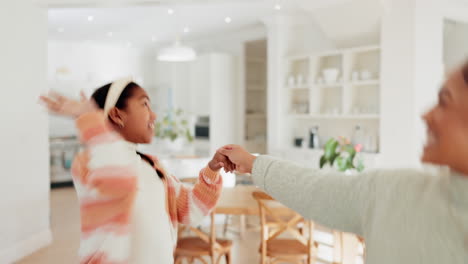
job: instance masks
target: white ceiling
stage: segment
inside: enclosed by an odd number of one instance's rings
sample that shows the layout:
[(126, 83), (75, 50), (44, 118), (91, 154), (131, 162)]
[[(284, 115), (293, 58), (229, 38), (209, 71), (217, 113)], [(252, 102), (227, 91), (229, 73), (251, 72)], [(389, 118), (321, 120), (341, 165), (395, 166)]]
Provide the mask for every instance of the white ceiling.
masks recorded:
[(373, 44), (378, 44), (380, 41), (380, 30), (381, 18), (384, 11), (384, 7), (381, 0), (348, 0), (338, 4), (316, 10), (311, 10), (311, 14), (327, 36), (332, 41), (339, 47), (348, 47)]
[[(257, 23), (263, 18), (274, 15), (280, 12), (288, 12), (306, 3), (309, 9), (316, 9), (347, 1), (347, 0), (232, 0), (146, 0), (139, 1), (119, 0), (54, 0), (37, 0), (49, 6), (49, 38), (54, 40), (111, 42), (139, 44), (151, 44), (154, 36), (157, 43), (172, 41), (178, 37), (187, 38), (193, 38), (209, 34), (226, 32)], [(282, 7), (281, 11), (277, 11), (274, 7), (278, 2)], [(233, 21), (228, 24), (224, 22), (226, 17), (230, 17)], [(175, 11), (173, 15), (168, 14), (169, 7)], [(183, 33), (185, 27), (190, 29), (190, 33)], [(93, 16), (94, 20), (90, 23), (87, 16)], [(112, 37), (108, 37), (108, 32), (112, 32)]]

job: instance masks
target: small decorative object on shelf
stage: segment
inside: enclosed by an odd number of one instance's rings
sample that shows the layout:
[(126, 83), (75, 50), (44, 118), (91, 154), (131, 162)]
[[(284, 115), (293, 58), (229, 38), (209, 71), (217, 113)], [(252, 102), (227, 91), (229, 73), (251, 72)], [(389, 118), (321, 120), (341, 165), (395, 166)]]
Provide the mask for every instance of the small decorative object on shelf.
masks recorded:
[(362, 144), (352, 145), (351, 143), (347, 138), (341, 137), (338, 140), (333, 138), (329, 139), (325, 145), (324, 149), (324, 153), (320, 159), (320, 168), (322, 168), (328, 163), (332, 168), (336, 164), (337, 169), (342, 172), (349, 172), (356, 171), (360, 172), (364, 170), (364, 164), (362, 158), (358, 155), (362, 149)]
[(303, 138), (296, 138), (295, 137), (294, 142), (295, 147), (301, 148), (303, 144)]
[(340, 72), (339, 69), (335, 68), (328, 68), (323, 70), (323, 75), (326, 83), (328, 84), (332, 84), (337, 82), (339, 75)]
[(372, 79), (373, 75), (369, 70), (362, 70), (360, 74), (361, 81), (362, 80), (368, 80)]
[(315, 149), (319, 148), (320, 144), (319, 141), (319, 137), (318, 132), (319, 128), (320, 127), (316, 126), (311, 129), (310, 128), (309, 135), (309, 148), (314, 149)]

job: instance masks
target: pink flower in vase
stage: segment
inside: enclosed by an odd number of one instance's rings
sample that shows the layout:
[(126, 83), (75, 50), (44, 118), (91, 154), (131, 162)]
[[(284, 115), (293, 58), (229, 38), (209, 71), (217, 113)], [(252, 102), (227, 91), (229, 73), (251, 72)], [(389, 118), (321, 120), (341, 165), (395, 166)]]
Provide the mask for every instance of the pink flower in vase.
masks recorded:
[(345, 146), (350, 144), (351, 143), (350, 140), (343, 136), (339, 136), (338, 140), (341, 146)]
[(345, 137), (344, 140), (345, 145), (347, 145), (351, 144), (351, 143), (350, 139), (349, 139)]
[(356, 152), (359, 153), (361, 152), (363, 147), (362, 144), (356, 144), (358, 145), (354, 145), (356, 146), (354, 147)]

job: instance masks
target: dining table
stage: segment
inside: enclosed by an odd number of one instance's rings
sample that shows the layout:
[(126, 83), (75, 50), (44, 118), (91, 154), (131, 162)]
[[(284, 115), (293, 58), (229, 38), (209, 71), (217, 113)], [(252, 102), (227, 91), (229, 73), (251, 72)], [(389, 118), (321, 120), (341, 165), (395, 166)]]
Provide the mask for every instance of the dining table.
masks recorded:
[(238, 186), (223, 188), (221, 196), (219, 200), (215, 209), (215, 213), (224, 215), (233, 216), (231, 215), (239, 216), (240, 221), (239, 232), (240, 237), (243, 238), (245, 234), (247, 228), (246, 219), (247, 216), (259, 216), (259, 209), (257, 201), (253, 198), (252, 193), (255, 191), (259, 191), (260, 189), (252, 185), (236, 185)]

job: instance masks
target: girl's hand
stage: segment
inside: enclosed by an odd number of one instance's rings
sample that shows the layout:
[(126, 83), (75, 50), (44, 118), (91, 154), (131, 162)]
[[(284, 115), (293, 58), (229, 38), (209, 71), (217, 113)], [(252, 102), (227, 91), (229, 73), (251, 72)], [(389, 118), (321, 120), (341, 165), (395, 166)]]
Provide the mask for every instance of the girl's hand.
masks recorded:
[(86, 98), (85, 94), (81, 91), (81, 101), (71, 99), (54, 92), (50, 92), (48, 96), (40, 96), (40, 101), (47, 107), (48, 111), (54, 114), (67, 117), (76, 118), (83, 114), (97, 110), (95, 103), (90, 100)]
[(230, 172), (234, 171), (234, 164), (224, 155), (218, 152), (217, 152), (212, 159), (208, 164), (209, 168), (213, 171), (219, 171), (222, 167), (226, 172)]

